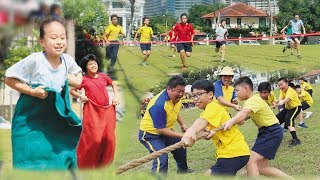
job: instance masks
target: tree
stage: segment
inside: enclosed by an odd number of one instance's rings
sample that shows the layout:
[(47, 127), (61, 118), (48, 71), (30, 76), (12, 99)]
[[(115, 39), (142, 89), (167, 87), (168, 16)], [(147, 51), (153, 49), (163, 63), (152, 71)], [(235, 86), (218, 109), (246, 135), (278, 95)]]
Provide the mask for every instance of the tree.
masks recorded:
[(277, 16), (278, 24), (281, 28), (288, 24), (289, 20), (293, 19), (293, 16), (298, 14), (303, 21), (307, 31), (311, 31), (312, 30), (314, 31), (319, 30), (320, 26), (320, 1), (318, 0), (310, 2), (310, 0), (279, 0), (278, 3), (280, 13)]
[(104, 32), (105, 28), (108, 24), (108, 13), (107, 13), (105, 5), (99, 0), (80, 0), (82, 1), (74, 0), (66, 0), (62, 1), (62, 10), (65, 17), (69, 17), (76, 21), (76, 25), (81, 26), (84, 30), (89, 31), (93, 29), (95, 30), (96, 34), (101, 34)]
[[(150, 27), (151, 26), (154, 32), (159, 34), (170, 30), (172, 26), (172, 25), (177, 23), (177, 19), (174, 15), (170, 14), (165, 14), (163, 15), (155, 16), (150, 18), (151, 23)], [(167, 28), (166, 26), (167, 24)]]
[(131, 12), (130, 17), (130, 21), (129, 28), (127, 32), (127, 39), (129, 42), (130, 38), (130, 37), (132, 29), (133, 23), (133, 19), (135, 7), (134, 4), (135, 6), (135, 0), (129, 0), (130, 2), (130, 8)]
[(188, 14), (189, 14), (188, 17), (189, 21), (194, 24), (195, 29), (204, 30), (208, 31), (208, 26), (211, 30), (211, 25), (208, 25), (208, 20), (201, 18), (203, 15), (216, 11), (221, 8), (223, 8), (224, 7), (220, 4), (214, 3), (216, 4), (210, 5), (197, 5), (199, 4), (194, 5), (189, 9)]
[(105, 5), (102, 1), (98, 0), (80, 0), (82, 1), (74, 0), (64, 0), (62, 3), (62, 11), (65, 17), (72, 18), (75, 22), (75, 35), (78, 40), (75, 45), (75, 59), (78, 63), (84, 56), (90, 53), (96, 55), (99, 62), (99, 70), (103, 70), (103, 55), (99, 48), (100, 47), (95, 46), (91, 37), (98, 37), (102, 35), (105, 29), (108, 24), (108, 16)]

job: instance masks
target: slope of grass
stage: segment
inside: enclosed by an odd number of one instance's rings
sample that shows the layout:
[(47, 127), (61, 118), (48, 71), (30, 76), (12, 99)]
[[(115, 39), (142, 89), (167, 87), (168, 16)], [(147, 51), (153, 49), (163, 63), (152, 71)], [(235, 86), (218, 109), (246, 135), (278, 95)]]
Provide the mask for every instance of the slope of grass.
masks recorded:
[[(138, 47), (120, 47), (119, 60), (116, 66), (116, 76), (118, 81), (121, 81), (125, 97), (126, 111), (126, 115), (123, 122), (119, 123), (117, 127), (117, 148), (115, 160), (111, 168), (91, 171), (84, 171), (77, 174), (83, 179), (101, 179), (105, 177), (112, 179), (119, 179), (112, 172), (121, 164), (148, 154), (147, 150), (138, 141), (137, 137), (139, 124), (140, 122), (136, 115), (139, 107), (139, 102), (144, 93), (158, 83), (167, 80), (170, 73), (182, 72), (179, 68), (180, 64), (180, 60), (178, 56), (176, 58), (168, 57), (171, 53), (168, 47), (152, 47), (152, 54), (149, 60), (150, 65), (145, 67), (139, 66), (142, 56)], [(320, 69), (318, 52), (319, 46), (313, 46), (302, 46), (302, 54), (303, 58), (299, 60), (294, 56), (281, 52), (283, 46), (227, 46), (226, 62), (222, 65), (219, 60), (220, 56), (214, 53), (212, 46), (194, 46), (192, 57), (186, 60), (190, 70), (208, 66), (231, 65), (237, 64), (245, 67), (250, 70), (263, 71), (267, 71), (280, 69), (301, 70), (309, 71), (315, 69)], [(320, 124), (317, 121), (319, 105), (318, 106), (320, 85), (314, 85), (315, 89), (314, 92), (315, 104), (311, 109), (314, 113), (311, 118), (306, 121), (309, 126), (309, 129), (297, 129), (297, 134), (302, 141), (302, 145), (292, 148), (287, 147), (290, 134), (286, 133), (283, 141), (276, 158), (271, 164), (289, 174), (297, 177), (310, 175), (311, 176), (318, 175), (320, 171), (320, 158), (318, 154), (320, 148), (318, 144)], [(173, 159), (170, 155), (169, 166), (169, 174), (170, 178), (182, 178), (186, 179), (205, 178), (201, 174), (215, 163), (215, 158), (214, 148), (211, 141), (199, 141), (193, 147), (188, 149), (188, 162), (190, 167), (200, 174), (194, 175), (183, 176), (175, 174), (176, 167)], [(70, 179), (70, 174), (65, 172), (51, 172), (37, 173), (12, 170), (11, 159), (10, 131), (0, 130), (0, 148), (1, 152), (0, 157), (5, 163), (2, 172), (5, 179), (15, 179), (19, 178), (30, 179), (37, 177), (37, 179)], [(133, 170), (127, 172), (120, 176), (123, 179), (149, 179), (156, 178), (150, 175), (151, 161)], [(249, 145), (252, 146), (256, 137), (257, 129), (250, 120), (246, 124), (240, 127)], [(191, 125), (194, 119), (198, 117), (200, 110), (194, 109), (182, 110), (181, 114), (188, 125)], [(242, 170), (239, 174), (244, 175), (246, 171)]]

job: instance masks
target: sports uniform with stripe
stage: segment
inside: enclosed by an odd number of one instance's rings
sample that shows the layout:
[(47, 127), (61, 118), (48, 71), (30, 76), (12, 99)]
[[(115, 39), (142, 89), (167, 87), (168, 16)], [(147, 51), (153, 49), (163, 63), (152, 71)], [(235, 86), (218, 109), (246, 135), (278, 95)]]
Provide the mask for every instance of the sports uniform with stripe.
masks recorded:
[[(174, 144), (180, 141), (180, 138), (168, 137), (163, 135), (159, 135), (157, 129), (167, 128), (172, 129), (176, 123), (178, 119), (178, 115), (182, 105), (181, 99), (176, 105), (170, 99), (166, 89), (153, 98), (149, 103), (147, 107), (146, 112), (140, 123), (139, 140), (148, 150), (151, 153), (157, 151), (166, 147)], [(172, 152), (173, 156), (176, 161), (178, 172), (186, 172), (188, 169), (186, 157), (186, 149), (180, 148)], [(167, 173), (168, 169), (168, 154), (165, 154), (155, 159), (154, 158), (152, 168), (152, 172), (157, 173)]]
[(280, 95), (279, 99), (284, 99), (288, 97), (290, 100), (286, 103), (285, 104), (285, 108), (277, 114), (277, 118), (279, 119), (280, 124), (285, 123), (285, 127), (291, 126), (294, 127), (294, 120), (300, 112), (301, 110), (301, 103), (299, 99), (298, 95), (295, 90), (294, 90), (290, 87), (289, 86), (286, 92), (282, 91), (280, 91)]

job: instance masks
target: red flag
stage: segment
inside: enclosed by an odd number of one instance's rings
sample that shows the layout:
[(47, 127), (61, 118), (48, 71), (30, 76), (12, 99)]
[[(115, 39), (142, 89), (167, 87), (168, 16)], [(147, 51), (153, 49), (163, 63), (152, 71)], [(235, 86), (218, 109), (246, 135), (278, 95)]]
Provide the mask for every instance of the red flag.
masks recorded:
[(80, 169), (102, 167), (111, 164), (114, 158), (115, 146), (115, 134), (116, 120), (115, 105), (101, 106), (90, 100), (84, 105), (83, 112), (83, 128), (81, 134), (79, 143), (77, 149), (77, 164)]

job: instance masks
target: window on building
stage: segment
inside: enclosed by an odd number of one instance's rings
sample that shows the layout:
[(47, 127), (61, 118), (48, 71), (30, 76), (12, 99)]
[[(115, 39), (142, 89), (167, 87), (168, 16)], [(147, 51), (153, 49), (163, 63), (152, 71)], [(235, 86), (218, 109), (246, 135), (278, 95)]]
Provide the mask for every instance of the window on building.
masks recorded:
[(124, 4), (121, 2), (112, 2), (112, 8), (124, 8)]
[(230, 18), (226, 18), (226, 26), (229, 27), (230, 27)]
[(256, 79), (257, 78), (256, 74), (252, 74), (252, 79)]
[(237, 18), (237, 26), (241, 26), (241, 18)]
[(266, 25), (266, 18), (259, 18), (259, 26), (261, 27), (265, 27)]

